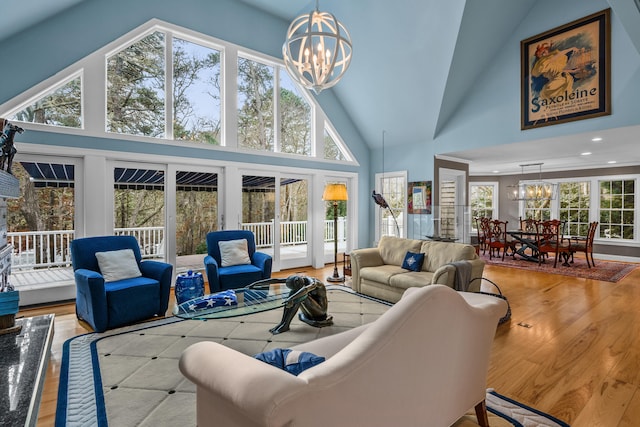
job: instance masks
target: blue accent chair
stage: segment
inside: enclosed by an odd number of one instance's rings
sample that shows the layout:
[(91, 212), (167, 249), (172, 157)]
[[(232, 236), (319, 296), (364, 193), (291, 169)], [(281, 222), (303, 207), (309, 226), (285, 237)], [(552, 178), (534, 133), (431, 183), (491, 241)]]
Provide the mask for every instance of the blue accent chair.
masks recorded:
[[(256, 251), (255, 238), (253, 232), (244, 230), (227, 230), (221, 231), (208, 232), (206, 239), (208, 254), (204, 259), (204, 264), (206, 271), (210, 292), (213, 293), (229, 289), (235, 289), (244, 287), (256, 281), (270, 278), (272, 269), (272, 257), (268, 254)], [(246, 239), (251, 264), (221, 267), (221, 255), (218, 243), (219, 241)]]
[[(101, 236), (74, 239), (70, 246), (76, 286), (76, 315), (87, 323), (97, 332), (101, 332), (151, 318), (156, 315), (164, 316), (167, 311), (173, 273), (173, 265), (162, 262), (150, 260), (142, 261), (138, 242), (134, 236)], [(112, 251), (132, 248), (142, 276), (110, 282), (104, 282), (95, 253)]]

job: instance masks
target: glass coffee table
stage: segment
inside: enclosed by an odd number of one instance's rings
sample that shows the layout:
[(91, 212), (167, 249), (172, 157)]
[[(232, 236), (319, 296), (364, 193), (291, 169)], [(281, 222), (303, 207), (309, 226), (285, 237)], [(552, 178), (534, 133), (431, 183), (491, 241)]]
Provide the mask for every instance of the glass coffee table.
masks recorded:
[(269, 331), (276, 334), (289, 330), (289, 325), (300, 306), (307, 298), (310, 292), (317, 288), (313, 285), (306, 286), (292, 293), (285, 283), (275, 283), (268, 279), (254, 283), (244, 288), (224, 291), (191, 299), (175, 306), (173, 310), (174, 315), (181, 318), (198, 320), (228, 318), (263, 312), (284, 307), (283, 317), (280, 323)]

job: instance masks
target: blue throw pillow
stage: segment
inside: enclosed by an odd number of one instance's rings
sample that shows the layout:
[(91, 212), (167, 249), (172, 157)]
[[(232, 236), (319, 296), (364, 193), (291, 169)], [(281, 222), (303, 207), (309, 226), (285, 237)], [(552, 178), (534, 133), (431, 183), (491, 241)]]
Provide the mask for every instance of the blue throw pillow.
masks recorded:
[(296, 376), (305, 370), (317, 365), (325, 361), (324, 357), (315, 355), (308, 352), (295, 351), (288, 349), (277, 348), (269, 351), (257, 354), (253, 357), (255, 358), (276, 367), (284, 370)]
[(418, 272), (421, 271), (424, 260), (425, 254), (423, 253), (419, 253), (407, 252), (403, 261), (402, 268), (405, 269)]

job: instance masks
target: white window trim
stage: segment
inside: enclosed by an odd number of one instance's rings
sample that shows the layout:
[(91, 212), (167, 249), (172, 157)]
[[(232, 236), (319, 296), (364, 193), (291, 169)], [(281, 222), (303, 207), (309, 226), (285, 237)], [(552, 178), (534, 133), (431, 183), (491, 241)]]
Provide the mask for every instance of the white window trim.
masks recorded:
[[(398, 171), (394, 172), (375, 173), (375, 186), (376, 192), (382, 194), (382, 180), (389, 178), (396, 178), (398, 177), (403, 178), (405, 183), (404, 188), (404, 199), (407, 200), (407, 187), (408, 181), (407, 179), (408, 175), (407, 171)], [(381, 208), (375, 204), (375, 244), (381, 239), (379, 226), (380, 220), (380, 212)], [(407, 214), (407, 205), (405, 201), (403, 209), (402, 211), (404, 219), (401, 230), (402, 236), (407, 236), (407, 227), (408, 223)]]
[[(590, 181), (590, 195), (589, 222), (600, 221), (599, 181), (624, 180), (635, 180), (635, 191), (634, 196), (635, 200), (634, 221), (634, 239), (609, 239), (600, 237), (598, 232), (595, 237), (594, 242), (598, 244), (614, 246), (637, 246), (640, 242), (640, 210), (639, 206), (640, 198), (640, 174), (627, 174), (623, 175), (608, 175), (553, 179), (545, 179), (545, 181), (558, 184), (562, 183), (581, 182)], [(559, 218), (559, 201), (556, 199), (551, 202), (551, 217)], [(519, 215), (523, 216), (524, 210), (524, 202), (519, 202)]]
[[(12, 116), (48, 92), (78, 75), (82, 74), (82, 96), (83, 128), (70, 128), (27, 122), (20, 122), (24, 130), (31, 130), (160, 144), (183, 147), (248, 153), (237, 146), (237, 60), (239, 51), (243, 57), (254, 58), (261, 62), (274, 65), (280, 71), (284, 66), (283, 60), (210, 36), (154, 18), (136, 28), (20, 94), (0, 106), (0, 117)], [(162, 31), (169, 37), (177, 37), (220, 51), (222, 80), (221, 91), (222, 104), (221, 121), (221, 138), (225, 145), (221, 146), (169, 139), (168, 130), (165, 138), (158, 138), (136, 135), (119, 134), (106, 131), (106, 57), (143, 38), (154, 31)], [(301, 93), (310, 104), (312, 109), (312, 156), (251, 150), (251, 154), (267, 155), (319, 162), (359, 165), (340, 137), (335, 138), (348, 160), (334, 160), (324, 159), (324, 151), (318, 149), (318, 144), (322, 139), (325, 122), (338, 135), (317, 101), (305, 88), (299, 87)], [(85, 103), (84, 99), (91, 99), (92, 103)]]
[[(493, 197), (492, 201), (493, 205), (494, 219), (499, 218), (499, 182), (495, 181), (474, 181), (469, 183), (468, 193), (470, 198), (472, 194), (471, 187), (474, 186), (493, 186)], [(477, 232), (475, 221), (471, 217), (471, 232)], [(469, 203), (471, 206), (471, 202), (469, 199)]]

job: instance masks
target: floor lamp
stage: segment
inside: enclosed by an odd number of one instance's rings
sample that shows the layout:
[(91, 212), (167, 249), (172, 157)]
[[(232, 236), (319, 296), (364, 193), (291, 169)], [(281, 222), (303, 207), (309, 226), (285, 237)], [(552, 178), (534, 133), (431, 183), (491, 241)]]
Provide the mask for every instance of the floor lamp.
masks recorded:
[(338, 216), (338, 201), (344, 201), (348, 200), (347, 189), (345, 183), (327, 183), (323, 193), (323, 200), (333, 202), (334, 226), (334, 268), (333, 275), (327, 278), (328, 282), (344, 282), (344, 277), (340, 277), (337, 266), (338, 240), (337, 218)]

